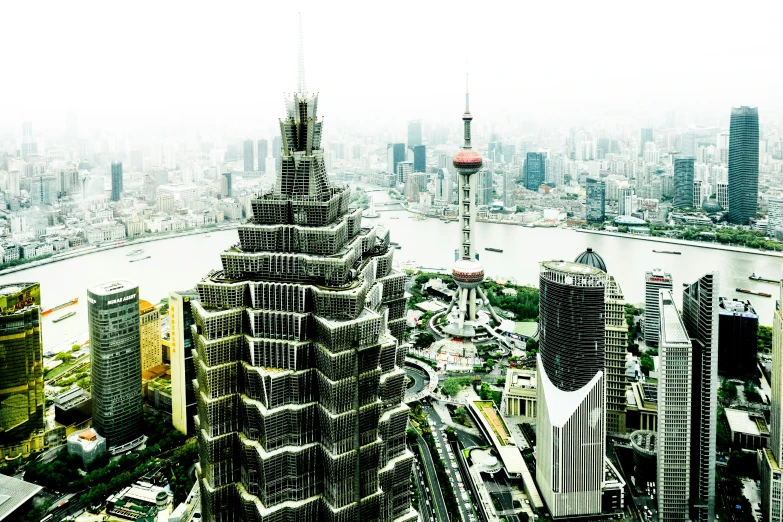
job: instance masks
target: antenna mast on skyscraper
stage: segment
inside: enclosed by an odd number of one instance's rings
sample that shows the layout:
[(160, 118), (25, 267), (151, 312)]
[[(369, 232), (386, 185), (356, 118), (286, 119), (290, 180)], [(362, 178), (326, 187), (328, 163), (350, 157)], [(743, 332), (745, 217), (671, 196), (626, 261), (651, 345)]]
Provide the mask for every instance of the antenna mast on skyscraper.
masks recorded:
[(299, 44), (298, 57), (299, 61), (298, 72), (298, 79), (297, 92), (300, 94), (306, 94), (305, 74), (304, 69), (303, 42), (303, 31), (302, 26), (301, 13), (299, 13)]

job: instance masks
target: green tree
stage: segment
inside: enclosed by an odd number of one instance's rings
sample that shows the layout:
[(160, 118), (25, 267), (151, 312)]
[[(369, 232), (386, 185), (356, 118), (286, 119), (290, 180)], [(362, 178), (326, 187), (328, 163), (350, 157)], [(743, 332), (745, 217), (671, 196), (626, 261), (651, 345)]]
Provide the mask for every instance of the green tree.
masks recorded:
[(758, 339), (757, 337), (758, 349), (759, 351), (768, 353), (771, 352), (772, 338), (772, 328), (768, 326), (759, 325), (758, 328)]
[(421, 332), (417, 337), (414, 343), (414, 348), (421, 349), (429, 347), (436, 339), (431, 333), (427, 332)]
[(640, 360), (640, 364), (642, 372), (647, 376), (649, 376), (650, 372), (655, 369), (654, 365), (654, 361), (651, 356), (646, 353), (642, 353)]
[(74, 352), (79, 351), (81, 349), (81, 345), (77, 344), (73, 344), (75, 345), (72, 345), (72, 349), (70, 349)]

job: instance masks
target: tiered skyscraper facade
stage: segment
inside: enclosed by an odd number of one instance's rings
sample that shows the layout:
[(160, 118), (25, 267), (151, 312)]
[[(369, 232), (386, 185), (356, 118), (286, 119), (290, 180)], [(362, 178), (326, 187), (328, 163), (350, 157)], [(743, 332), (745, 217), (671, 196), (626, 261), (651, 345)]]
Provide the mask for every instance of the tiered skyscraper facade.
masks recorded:
[(601, 513), (605, 447), (605, 409), (604, 344), (605, 340), (604, 301), (606, 273), (598, 268), (564, 261), (541, 262), (540, 279), (540, 352), (538, 356), (537, 409), (537, 455), (536, 478), (542, 497), (554, 518), (596, 514)]
[(743, 106), (738, 108), (732, 108), (730, 120), (729, 153), (728, 170), (729, 222), (745, 225), (756, 216), (758, 203), (759, 155), (759, 132), (758, 109)]
[(388, 230), (362, 226), (362, 209), (349, 207), (349, 188), (332, 186), (327, 178), (321, 142), (322, 124), (317, 117), (317, 95), (307, 95), (301, 75), (298, 92), (288, 98), (286, 118), (280, 122), (282, 141), (281, 167), (274, 191), (257, 197), (252, 203), (253, 218), (239, 228), (239, 243), (221, 254), (223, 270), (212, 273), (198, 284), (199, 301), (193, 301), (198, 436), (200, 459), (197, 471), (201, 492), (203, 517), (209, 521), (320, 521), (329, 522), (380, 521), (413, 521), (418, 515), (410, 509), (409, 482), (413, 458), (405, 443), (408, 409), (403, 402), (405, 386), (404, 351), (397, 342), (404, 330), (404, 274), (394, 271)]

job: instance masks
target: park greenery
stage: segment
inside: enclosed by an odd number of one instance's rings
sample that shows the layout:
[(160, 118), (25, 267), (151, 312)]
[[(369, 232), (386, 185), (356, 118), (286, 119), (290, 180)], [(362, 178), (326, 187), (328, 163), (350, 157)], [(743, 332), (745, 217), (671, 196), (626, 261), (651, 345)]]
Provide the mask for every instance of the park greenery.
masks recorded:
[(147, 437), (145, 448), (110, 460), (107, 454), (95, 462), (83, 473), (79, 472), (82, 462), (78, 457), (69, 456), (66, 449), (62, 449), (51, 462), (31, 461), (26, 466), (25, 480), (38, 484), (52, 490), (74, 493), (88, 506), (102, 504), (108, 496), (117, 492), (161, 464), (161, 457), (169, 453), (167, 460), (173, 476), (169, 479), (176, 504), (183, 501), (194, 482), (187, 472), (189, 468), (197, 458), (197, 447), (195, 443), (184, 445), (185, 436), (179, 432), (157, 412), (144, 413), (144, 433)]
[(443, 384), (441, 391), (444, 395), (451, 397), (455, 397), (463, 388), (472, 384), (473, 382), (473, 377), (466, 376), (468, 377), (453, 377), (446, 380)]
[(758, 335), (757, 339), (758, 351), (767, 353), (771, 353), (772, 345), (772, 328), (768, 326), (759, 325), (758, 330)]

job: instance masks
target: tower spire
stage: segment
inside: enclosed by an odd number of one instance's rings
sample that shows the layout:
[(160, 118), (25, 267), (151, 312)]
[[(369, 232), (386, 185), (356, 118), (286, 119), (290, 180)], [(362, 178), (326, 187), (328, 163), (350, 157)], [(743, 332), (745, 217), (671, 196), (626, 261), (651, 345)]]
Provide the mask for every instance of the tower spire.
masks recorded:
[(465, 113), (469, 113), (469, 81), (468, 74), (469, 74), (466, 70), (466, 106)]
[(298, 67), (297, 90), (298, 94), (306, 94), (306, 89), (304, 65), (303, 38), (303, 34), (301, 13), (298, 14), (299, 20), (299, 39), (298, 60), (299, 62)]

